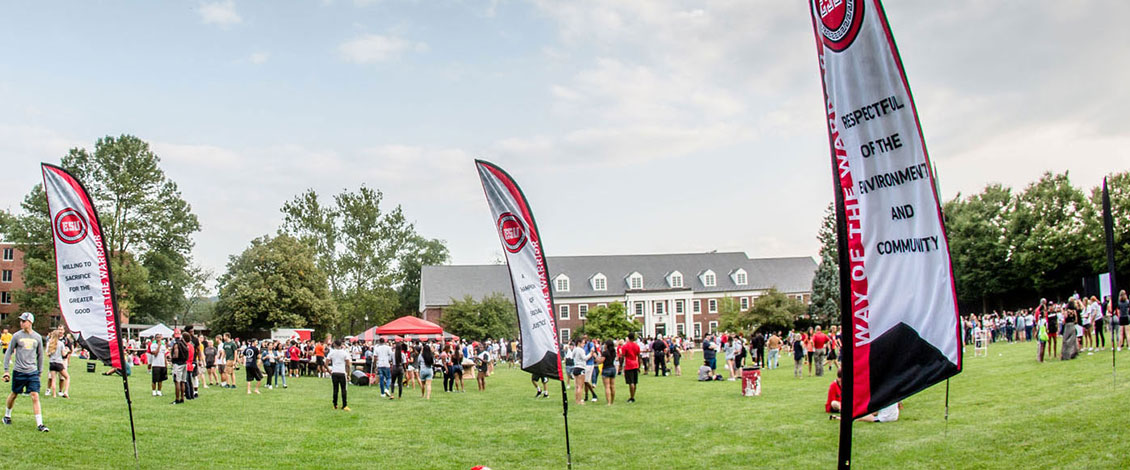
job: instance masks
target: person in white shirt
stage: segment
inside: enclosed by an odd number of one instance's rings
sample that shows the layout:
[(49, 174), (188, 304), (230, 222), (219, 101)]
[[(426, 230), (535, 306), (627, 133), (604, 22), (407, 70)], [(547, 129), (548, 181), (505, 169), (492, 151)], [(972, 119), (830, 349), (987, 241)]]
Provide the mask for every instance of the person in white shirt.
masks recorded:
[(379, 380), (380, 391), (381, 395), (391, 397), (391, 365), (393, 357), (393, 351), (384, 338), (380, 338), (374, 352)]
[(351, 367), (351, 356), (347, 349), (344, 349), (340, 339), (333, 341), (333, 347), (330, 352), (326, 355), (326, 360), (329, 364), (333, 389), (333, 403), (334, 409), (338, 409), (338, 395), (340, 390), (342, 406), (342, 411), (351, 411), (347, 404), (347, 399), (346, 390), (348, 382), (348, 372)]
[(151, 390), (153, 396), (162, 396), (162, 389), (163, 383), (167, 378), (167, 364), (166, 359), (167, 353), (167, 349), (162, 339), (162, 334), (157, 334), (147, 347), (147, 367), (151, 372), (152, 379)]

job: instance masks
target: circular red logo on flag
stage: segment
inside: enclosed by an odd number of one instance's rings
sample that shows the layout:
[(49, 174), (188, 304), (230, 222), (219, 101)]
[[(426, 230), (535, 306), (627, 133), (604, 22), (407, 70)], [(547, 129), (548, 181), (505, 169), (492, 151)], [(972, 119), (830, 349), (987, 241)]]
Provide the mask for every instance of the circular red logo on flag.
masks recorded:
[(86, 237), (88, 230), (88, 225), (86, 219), (76, 210), (72, 208), (67, 208), (58, 212), (54, 220), (54, 230), (58, 238), (65, 243), (74, 244), (82, 241)]
[(819, 27), (825, 46), (837, 52), (843, 51), (852, 44), (860, 29), (863, 18), (864, 0), (812, 0), (816, 15), (820, 18)]
[(504, 213), (499, 218), (497, 223), (499, 232), (504, 245), (507, 250), (512, 253), (517, 253), (525, 246), (527, 239), (526, 229), (519, 218), (511, 213)]

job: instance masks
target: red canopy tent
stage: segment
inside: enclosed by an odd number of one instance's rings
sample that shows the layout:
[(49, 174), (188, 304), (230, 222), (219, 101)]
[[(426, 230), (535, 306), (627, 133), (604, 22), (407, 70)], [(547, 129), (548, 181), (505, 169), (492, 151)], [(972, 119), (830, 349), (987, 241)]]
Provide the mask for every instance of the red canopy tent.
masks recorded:
[(458, 339), (456, 336), (444, 333), (441, 326), (416, 317), (406, 316), (394, 320), (384, 325), (371, 328), (357, 336), (358, 341), (374, 341), (378, 338), (392, 339), (429, 340)]

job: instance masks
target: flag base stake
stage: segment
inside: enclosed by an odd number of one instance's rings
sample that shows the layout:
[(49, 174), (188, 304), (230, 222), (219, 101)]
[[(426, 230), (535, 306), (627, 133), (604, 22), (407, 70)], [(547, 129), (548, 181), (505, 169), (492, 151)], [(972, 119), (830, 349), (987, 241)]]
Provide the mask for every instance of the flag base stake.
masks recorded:
[(567, 468), (571, 470), (572, 466), (571, 455), (571, 449), (568, 425), (568, 401), (565, 381), (561, 380), (561, 388), (565, 434), (567, 457)]

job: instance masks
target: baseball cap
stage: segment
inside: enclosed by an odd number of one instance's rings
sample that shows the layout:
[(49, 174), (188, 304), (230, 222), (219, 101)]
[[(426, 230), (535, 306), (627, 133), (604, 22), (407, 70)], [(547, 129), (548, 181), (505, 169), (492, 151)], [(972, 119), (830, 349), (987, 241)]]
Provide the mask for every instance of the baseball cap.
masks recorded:
[(25, 312), (21, 314), (19, 318), (21, 321), (25, 321), (34, 322), (34, 315), (30, 312)]

